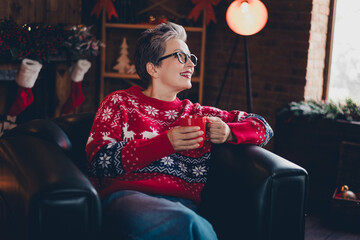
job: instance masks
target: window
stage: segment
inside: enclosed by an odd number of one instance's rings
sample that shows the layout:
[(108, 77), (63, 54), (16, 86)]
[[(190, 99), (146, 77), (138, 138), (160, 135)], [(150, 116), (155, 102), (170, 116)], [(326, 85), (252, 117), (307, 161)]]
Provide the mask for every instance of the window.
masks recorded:
[(360, 104), (360, 30), (358, 27), (360, 20), (360, 0), (337, 0), (335, 5), (334, 26), (333, 30), (332, 51), (329, 80), (328, 100), (340, 101), (343, 102), (346, 98), (350, 98)]

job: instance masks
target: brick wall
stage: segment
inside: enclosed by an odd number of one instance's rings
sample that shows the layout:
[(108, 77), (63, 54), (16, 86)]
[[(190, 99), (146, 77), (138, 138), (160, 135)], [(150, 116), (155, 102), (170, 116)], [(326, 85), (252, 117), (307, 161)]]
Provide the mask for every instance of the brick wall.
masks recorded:
[[(276, 112), (290, 102), (313, 98), (320, 98), (322, 92), (326, 34), (330, 0), (304, 0), (300, 1), (288, 0), (262, 0), (268, 10), (269, 18), (265, 28), (256, 35), (247, 37), (248, 41), (253, 94), (253, 111), (265, 117), (269, 122), (275, 128)], [(234, 42), (238, 35), (231, 31), (225, 22), (225, 14), (228, 7), (233, 0), (222, 0), (214, 9), (218, 23), (210, 23), (207, 33), (204, 93), (204, 105), (214, 105), (228, 64), (230, 54), (233, 48)], [(228, 74), (219, 107), (227, 110), (234, 109), (246, 110), (245, 71), (243, 40), (241, 36), (234, 55), (230, 70)], [(94, 62), (92, 69), (85, 77), (83, 84), (83, 89), (85, 96), (85, 102), (79, 107), (78, 112), (95, 111), (97, 107), (99, 67), (98, 62)], [(94, 5), (85, 0), (82, 5), (82, 17), (81, 22), (87, 25), (95, 25), (94, 29), (98, 29), (98, 38), (100, 33), (99, 20), (89, 15)], [(13, 1), (6, 0), (9, 7)], [(269, 149), (273, 145), (270, 141)], [(50, 7), (58, 6), (49, 4)]]
[(308, 61), (306, 79), (305, 93), (304, 96), (306, 100), (313, 99), (320, 100), (322, 96), (323, 90), (323, 73), (325, 65), (324, 61), (326, 54), (326, 43), (328, 20), (329, 15), (330, 11), (329, 7), (330, 3), (330, 0), (313, 0), (313, 8), (311, 22), (310, 37), (309, 42), (310, 44), (308, 54)]
[[(252, 82), (254, 112), (264, 116), (269, 122), (275, 128), (276, 112), (290, 102), (321, 96), (322, 91), (326, 33), (327, 29), (327, 17), (329, 10), (329, 0), (304, 0), (300, 1), (278, 0), (262, 0), (268, 10), (269, 18), (265, 28), (256, 35), (248, 37), (248, 44)], [(206, 69), (204, 89), (204, 105), (214, 105), (218, 94), (235, 40), (238, 36), (229, 29), (225, 20), (226, 9), (233, 0), (225, 0), (215, 7), (217, 23), (211, 23), (208, 28), (206, 54)], [(246, 110), (245, 71), (245, 64), (243, 42), (240, 38), (226, 82), (219, 107), (226, 109), (239, 109)]]

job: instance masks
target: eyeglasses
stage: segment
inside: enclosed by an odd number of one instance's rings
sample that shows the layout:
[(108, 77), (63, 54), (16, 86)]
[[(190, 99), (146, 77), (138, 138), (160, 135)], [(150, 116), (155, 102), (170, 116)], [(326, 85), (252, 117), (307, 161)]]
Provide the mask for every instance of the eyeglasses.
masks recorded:
[(179, 62), (183, 64), (185, 64), (190, 58), (190, 60), (196, 67), (198, 58), (194, 54), (190, 54), (190, 55), (185, 53), (181, 51), (179, 51), (159, 58), (158, 63), (163, 60), (170, 57), (175, 56), (176, 56)]

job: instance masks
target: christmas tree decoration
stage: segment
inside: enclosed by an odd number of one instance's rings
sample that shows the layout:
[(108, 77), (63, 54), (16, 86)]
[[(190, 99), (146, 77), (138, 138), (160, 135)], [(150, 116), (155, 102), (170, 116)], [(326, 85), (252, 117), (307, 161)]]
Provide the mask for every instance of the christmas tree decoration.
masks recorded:
[(350, 191), (348, 186), (347, 185), (343, 185), (341, 188), (341, 192), (336, 196), (339, 198), (341, 198), (351, 200), (357, 200), (356, 194), (354, 192)]
[(196, 22), (202, 11), (205, 9), (206, 15), (206, 20), (207, 26), (212, 20), (215, 24), (217, 22), (214, 11), (213, 6), (216, 6), (222, 0), (192, 0), (192, 3), (196, 5), (190, 13), (188, 17), (190, 19), (192, 19)]
[(67, 114), (73, 112), (76, 108), (82, 104), (85, 98), (84, 97), (82, 90), (82, 85), (81, 85), (84, 78), (84, 76), (88, 71), (91, 66), (91, 62), (87, 60), (81, 59), (71, 65), (70, 70), (69, 68), (71, 83), (71, 91), (70, 96), (64, 105), (61, 110), (62, 114)]
[(117, 64), (112, 68), (120, 73), (126, 73), (130, 68), (131, 67), (129, 63), (130, 63), (130, 59), (128, 57), (128, 46), (126, 40), (125, 36), (121, 45), (120, 53), (120, 57), (117, 60), (118, 64)]
[(149, 19), (147, 23), (153, 25), (157, 25), (163, 23), (167, 23), (168, 21), (168, 19), (164, 16), (163, 15), (159, 17), (155, 17), (151, 15), (150, 17), (149, 15)]
[(12, 105), (9, 111), (8, 115), (13, 116), (17, 116), (31, 104), (34, 100), (32, 90), (42, 66), (42, 64), (36, 61), (29, 59), (23, 59), (19, 70), (17, 76), (16, 74), (15, 80), (18, 86), (17, 97), (15, 101)]
[(64, 42), (64, 47), (67, 56), (70, 61), (76, 61), (80, 59), (89, 59), (98, 55), (101, 45), (102, 47), (101, 41), (96, 39), (91, 32), (92, 26), (76, 25), (77, 26), (72, 26), (69, 30), (68, 38)]

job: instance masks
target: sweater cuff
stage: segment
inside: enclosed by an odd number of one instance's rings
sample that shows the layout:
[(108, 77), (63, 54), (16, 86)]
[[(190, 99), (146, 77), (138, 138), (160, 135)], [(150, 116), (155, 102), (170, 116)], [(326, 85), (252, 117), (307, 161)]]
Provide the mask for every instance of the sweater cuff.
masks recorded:
[(152, 161), (163, 158), (164, 157), (172, 154), (176, 152), (175, 151), (167, 135), (167, 131), (151, 139), (149, 143), (142, 149), (143, 153), (146, 154), (152, 153)]
[(240, 144), (241, 142), (242, 137), (239, 136), (238, 129), (239, 127), (235, 125), (237, 125), (240, 123), (227, 123), (227, 124), (229, 127), (232, 133), (235, 138), (233, 141), (227, 141), (227, 143), (234, 144)]
[(245, 122), (235, 123), (228, 123), (228, 125), (236, 138), (236, 140), (232, 141), (228, 141), (229, 143), (234, 144), (254, 144), (259, 145), (265, 141), (266, 135), (265, 131), (257, 130), (259, 129), (263, 129), (262, 123), (258, 123), (255, 121), (250, 122), (248, 121), (243, 121)]

